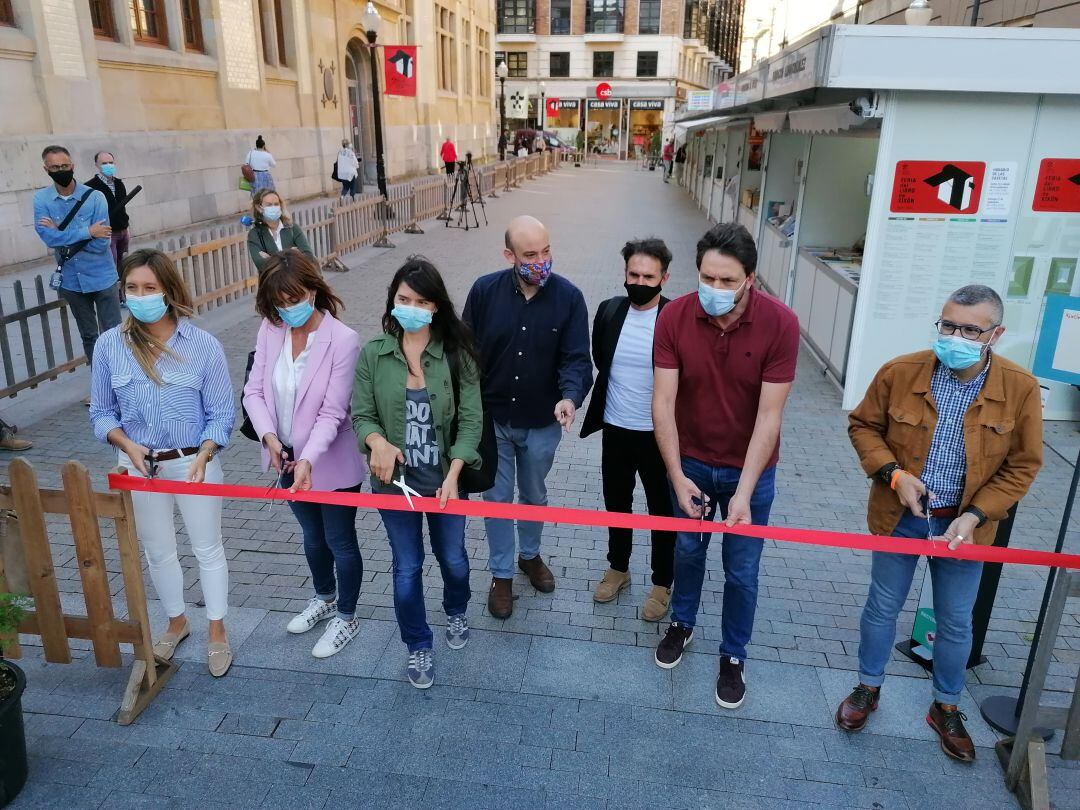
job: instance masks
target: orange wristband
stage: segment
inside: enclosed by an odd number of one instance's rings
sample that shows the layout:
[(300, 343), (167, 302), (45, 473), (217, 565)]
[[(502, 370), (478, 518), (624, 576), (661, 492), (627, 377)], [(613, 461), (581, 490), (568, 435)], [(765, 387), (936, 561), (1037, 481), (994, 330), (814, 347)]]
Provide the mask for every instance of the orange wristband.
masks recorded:
[(902, 469), (898, 469), (893, 471), (890, 478), (890, 488), (894, 491), (896, 490), (897, 482), (900, 475), (904, 475), (909, 474)]

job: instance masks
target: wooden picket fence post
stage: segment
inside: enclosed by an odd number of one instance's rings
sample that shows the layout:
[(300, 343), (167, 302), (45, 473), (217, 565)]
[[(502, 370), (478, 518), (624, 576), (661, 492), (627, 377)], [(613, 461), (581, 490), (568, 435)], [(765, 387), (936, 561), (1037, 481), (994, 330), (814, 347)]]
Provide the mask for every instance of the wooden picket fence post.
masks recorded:
[[(41, 636), (45, 660), (51, 663), (71, 663), (70, 638), (91, 640), (97, 666), (114, 668), (123, 666), (119, 644), (131, 643), (135, 658), (117, 717), (119, 725), (128, 725), (148, 706), (178, 666), (153, 654), (146, 597), (130, 492), (94, 492), (87, 468), (77, 461), (67, 461), (62, 470), (63, 490), (40, 489), (34, 467), (24, 459), (16, 459), (9, 465), (10, 486), (0, 487), (0, 509), (13, 511), (17, 518), (30, 594), (35, 605), (20, 625), (19, 633)], [(47, 514), (63, 514), (69, 517), (83, 589), (85, 616), (65, 614), (61, 605), (46, 521)], [(112, 519), (115, 524), (128, 618), (119, 620), (114, 614), (98, 518)], [(4, 655), (10, 658), (20, 658), (21, 650), (17, 639), (4, 641)], [(6, 592), (9, 584), (0, 558), (0, 592)]]

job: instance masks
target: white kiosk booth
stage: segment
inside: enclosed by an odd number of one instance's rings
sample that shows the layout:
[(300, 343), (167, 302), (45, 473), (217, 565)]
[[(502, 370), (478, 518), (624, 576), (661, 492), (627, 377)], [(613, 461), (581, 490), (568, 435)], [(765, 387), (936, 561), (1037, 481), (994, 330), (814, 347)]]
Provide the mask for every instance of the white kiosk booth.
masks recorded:
[[(1030, 369), (1047, 296), (1080, 295), (1080, 30), (882, 26), (829, 26), (714, 90), (714, 109), (705, 117), (677, 122), (677, 133), (689, 144), (682, 184), (714, 221), (740, 221), (758, 238), (760, 282), (797, 312), (807, 345), (843, 391), (843, 408), (855, 407), (877, 369), (892, 356), (928, 347), (944, 297), (966, 283), (985, 283), (1005, 298), (1005, 332), (998, 345), (998, 352)], [(1080, 391), (1045, 379), (1047, 419), (1080, 419)]]

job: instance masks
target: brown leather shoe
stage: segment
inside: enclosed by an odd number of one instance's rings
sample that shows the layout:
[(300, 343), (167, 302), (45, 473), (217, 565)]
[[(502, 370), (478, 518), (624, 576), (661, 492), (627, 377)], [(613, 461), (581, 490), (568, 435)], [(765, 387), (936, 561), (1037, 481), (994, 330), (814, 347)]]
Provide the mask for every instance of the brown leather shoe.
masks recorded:
[(938, 733), (942, 750), (950, 757), (963, 763), (974, 763), (976, 756), (975, 747), (964, 725), (963, 721), (967, 719), (965, 714), (959, 710), (957, 706), (943, 705), (935, 701), (931, 706), (926, 718), (928, 724)]
[(594, 601), (600, 603), (607, 603), (616, 599), (620, 591), (629, 586), (631, 578), (629, 572), (618, 571), (609, 567), (601, 580), (597, 585), (593, 597)]
[(510, 617), (513, 611), (512, 579), (506, 578), (493, 578), (488, 599), (488, 611), (495, 618), (504, 619)]
[(538, 554), (536, 557), (528, 560), (518, 557), (518, 563), (519, 569), (528, 576), (530, 582), (536, 590), (545, 593), (552, 593), (555, 588), (555, 580), (552, 573)]
[(880, 696), (880, 689), (874, 689), (860, 683), (839, 706), (835, 715), (835, 721), (838, 728), (851, 732), (861, 731), (865, 726), (871, 713), (877, 709)]

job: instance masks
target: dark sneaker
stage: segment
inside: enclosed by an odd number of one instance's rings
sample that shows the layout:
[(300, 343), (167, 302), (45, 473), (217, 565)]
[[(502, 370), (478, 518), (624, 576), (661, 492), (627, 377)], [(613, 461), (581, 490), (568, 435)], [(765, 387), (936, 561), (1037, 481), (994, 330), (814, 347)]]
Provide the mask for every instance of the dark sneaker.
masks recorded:
[(426, 689), (432, 686), (434, 678), (433, 651), (429, 648), (424, 648), (409, 653), (407, 667), (407, 676), (411, 684), (418, 689)]
[(732, 657), (724, 656), (720, 660), (719, 672), (716, 684), (715, 700), (718, 705), (727, 709), (738, 709), (745, 700), (745, 690), (744, 662)]
[(842, 702), (835, 713), (835, 723), (839, 729), (851, 732), (861, 731), (865, 726), (871, 713), (878, 708), (880, 696), (880, 688), (875, 689), (860, 683), (853, 690)]
[(690, 644), (693, 638), (693, 629), (672, 623), (664, 637), (658, 645), (655, 652), (655, 661), (658, 666), (665, 669), (672, 669), (680, 662), (685, 648)]
[(975, 747), (964, 725), (967, 716), (955, 706), (949, 706), (941, 704), (935, 701), (931, 706), (926, 718), (927, 722), (939, 735), (941, 748), (948, 756), (961, 762), (970, 763), (974, 762), (976, 757)]

